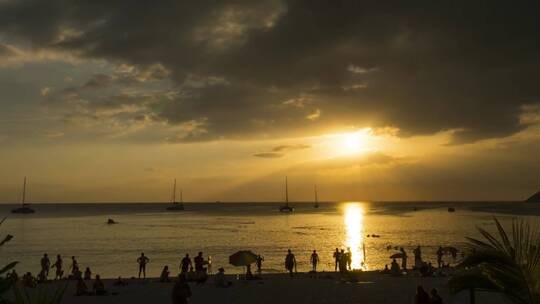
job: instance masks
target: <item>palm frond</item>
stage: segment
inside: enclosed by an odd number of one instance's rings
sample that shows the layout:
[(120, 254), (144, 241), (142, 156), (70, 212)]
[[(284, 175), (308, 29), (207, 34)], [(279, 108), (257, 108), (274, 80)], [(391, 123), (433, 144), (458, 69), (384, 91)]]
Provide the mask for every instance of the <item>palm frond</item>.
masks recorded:
[(466, 255), (458, 266), (463, 270), (455, 275), (450, 281), (451, 292), (457, 292), (467, 289), (474, 288), (501, 293), (514, 303), (525, 304), (533, 304), (539, 294), (540, 283), (540, 235), (538, 231), (533, 229), (526, 221), (513, 219), (512, 224), (512, 232), (508, 234), (500, 222), (494, 218), (497, 235), (493, 235), (485, 229), (477, 228), (483, 239), (467, 238)]

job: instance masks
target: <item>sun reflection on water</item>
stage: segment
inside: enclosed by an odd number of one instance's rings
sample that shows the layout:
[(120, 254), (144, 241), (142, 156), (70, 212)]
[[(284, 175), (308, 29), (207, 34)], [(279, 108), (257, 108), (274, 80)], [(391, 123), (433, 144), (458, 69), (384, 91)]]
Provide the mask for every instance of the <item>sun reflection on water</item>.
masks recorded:
[(346, 239), (343, 247), (349, 247), (352, 253), (352, 269), (360, 269), (367, 270), (367, 265), (364, 264), (364, 210), (362, 205), (358, 203), (346, 203), (344, 210), (344, 218), (346, 233)]

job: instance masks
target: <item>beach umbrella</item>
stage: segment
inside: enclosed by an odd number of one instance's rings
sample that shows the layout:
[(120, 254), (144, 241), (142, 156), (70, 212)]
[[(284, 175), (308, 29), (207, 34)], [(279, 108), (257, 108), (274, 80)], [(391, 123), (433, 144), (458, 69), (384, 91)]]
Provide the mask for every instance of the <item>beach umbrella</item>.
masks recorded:
[(403, 254), (401, 253), (396, 253), (390, 256), (391, 259), (398, 258), (403, 258)]
[(235, 266), (246, 266), (251, 265), (251, 264), (256, 262), (257, 258), (257, 255), (251, 251), (245, 250), (243, 251), (239, 251), (235, 253), (229, 257), (229, 263)]

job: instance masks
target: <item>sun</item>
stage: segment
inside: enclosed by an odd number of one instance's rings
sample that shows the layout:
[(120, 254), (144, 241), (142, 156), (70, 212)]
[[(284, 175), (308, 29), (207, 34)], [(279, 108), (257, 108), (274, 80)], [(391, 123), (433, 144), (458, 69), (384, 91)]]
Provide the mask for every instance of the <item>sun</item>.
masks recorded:
[(336, 154), (341, 155), (353, 155), (362, 153), (369, 150), (369, 139), (371, 135), (371, 128), (365, 128), (357, 131), (337, 134), (335, 139), (334, 148)]
[(346, 154), (356, 154), (362, 151), (363, 147), (364, 147), (364, 143), (362, 134), (359, 132), (353, 132), (355, 133), (344, 134), (342, 140), (342, 144), (341, 142), (343, 152)]

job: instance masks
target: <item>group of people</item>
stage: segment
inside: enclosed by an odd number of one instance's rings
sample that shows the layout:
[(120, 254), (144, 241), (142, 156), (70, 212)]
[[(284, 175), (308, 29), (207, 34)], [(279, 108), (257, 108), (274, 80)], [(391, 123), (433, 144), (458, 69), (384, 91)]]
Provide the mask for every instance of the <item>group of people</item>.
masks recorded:
[[(352, 252), (349, 246), (346, 251), (343, 249), (336, 248), (333, 254), (335, 265), (335, 269), (336, 273), (339, 269), (339, 272), (344, 273), (352, 270)], [(293, 272), (296, 272), (297, 266), (296, 257), (289, 248), (285, 258), (285, 268), (288, 273), (293, 277)], [(317, 268), (320, 263), (320, 259), (318, 254), (316, 250), (313, 250), (310, 257), (311, 273), (317, 273)], [(260, 263), (258, 259), (257, 265), (260, 272)]]
[[(64, 278), (76, 280), (82, 279), (86, 280), (90, 280), (93, 274), (88, 266), (83, 273), (81, 270), (75, 256), (71, 256), (71, 264), (69, 268), (69, 274), (65, 276), (64, 263), (61, 255), (57, 255), (54, 263), (51, 263), (47, 253), (45, 253), (40, 261), (41, 268), (37, 276), (33, 276), (31, 272), (28, 272), (23, 275), (22, 280), (23, 284), (28, 287), (35, 287), (39, 283), (48, 282), (51, 269), (54, 269), (54, 275), (53, 280), (59, 280)], [(14, 269), (13, 271), (9, 273), (9, 278), (17, 282), (18, 276)]]
[[(194, 281), (198, 283), (203, 283), (208, 279), (208, 274), (212, 274), (212, 260), (210, 255), (206, 260), (203, 256), (203, 252), (198, 252), (197, 257), (196, 255), (192, 260), (187, 252), (180, 262), (180, 274), (182, 274), (187, 281)], [(146, 265), (150, 260), (142, 254), (138, 259), (139, 267), (139, 279), (142, 271), (144, 279), (146, 276)], [(165, 265), (161, 273), (160, 278), (160, 282), (170, 282), (170, 271), (168, 265)]]
[[(412, 270), (418, 270), (422, 276), (432, 276), (437, 270), (440, 271), (445, 268), (449, 268), (451, 264), (444, 264), (443, 257), (445, 253), (441, 245), (436, 252), (437, 260), (437, 269), (433, 266), (431, 262), (427, 262), (422, 259), (422, 250), (420, 246), (418, 246), (413, 249), (414, 261), (414, 265), (412, 266)], [(399, 250), (401, 252), (397, 255), (401, 260), (401, 268), (397, 261), (397, 258), (392, 258), (390, 270), (386, 264), (384, 269), (382, 273), (389, 273), (395, 276), (399, 276), (403, 274), (404, 271), (407, 271), (407, 267), (408, 257), (406, 252), (402, 246)]]
[(335, 263), (335, 271), (340, 271), (338, 272), (344, 273), (348, 271), (348, 270), (352, 270), (352, 252), (350, 248), (351, 247), (348, 247), (346, 253), (344, 249), (341, 249), (341, 252), (337, 247), (334, 252), (333, 256)]

